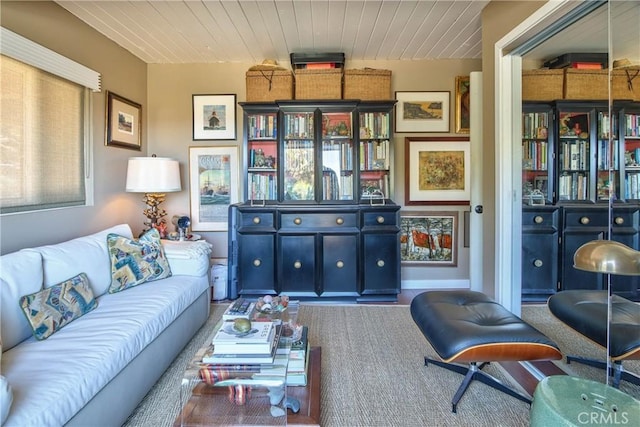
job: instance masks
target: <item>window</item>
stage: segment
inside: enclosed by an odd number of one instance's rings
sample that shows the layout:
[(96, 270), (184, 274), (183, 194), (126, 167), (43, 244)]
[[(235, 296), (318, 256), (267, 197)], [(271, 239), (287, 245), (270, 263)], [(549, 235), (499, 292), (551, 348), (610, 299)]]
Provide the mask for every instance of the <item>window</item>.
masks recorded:
[(31, 211), (56, 207), (84, 205), (86, 201), (84, 171), (84, 92), (88, 90), (81, 86), (2, 55), (0, 62), (1, 95), (0, 100), (0, 155), (2, 170), (2, 179), (0, 183), (0, 213)]
[[(1, 172), (0, 189), (0, 213), (4, 214), (73, 206), (84, 206), (90, 201), (91, 178), (89, 172), (88, 161), (91, 148), (91, 103), (90, 88), (99, 90), (99, 74), (60, 55), (2, 28), (2, 54), (0, 58), (0, 168)], [(91, 82), (87, 83), (86, 75), (90, 77)]]

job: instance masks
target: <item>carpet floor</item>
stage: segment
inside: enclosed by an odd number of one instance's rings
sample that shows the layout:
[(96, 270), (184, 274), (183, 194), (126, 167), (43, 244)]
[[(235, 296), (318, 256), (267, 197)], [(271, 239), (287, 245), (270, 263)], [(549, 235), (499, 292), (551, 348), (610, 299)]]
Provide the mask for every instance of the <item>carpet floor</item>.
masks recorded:
[[(308, 325), (311, 344), (322, 346), (321, 403), (321, 423), (322, 427), (395, 426), (409, 427), (440, 426), (529, 426), (529, 405), (497, 391), (478, 382), (473, 382), (460, 402), (456, 414), (451, 412), (451, 400), (463, 377), (450, 371), (434, 366), (424, 367), (424, 355), (436, 355), (411, 318), (408, 306), (317, 305), (303, 304), (298, 315), (299, 322)], [(126, 422), (125, 427), (171, 426), (179, 411), (180, 380), (186, 366), (220, 317), (226, 305), (212, 305), (212, 310), (208, 321), (173, 363)], [(555, 319), (545, 306), (525, 306), (522, 317), (557, 342), (564, 354), (577, 354), (598, 357), (603, 351)], [(566, 372), (604, 382), (604, 373), (595, 368), (557, 361)], [(483, 369), (489, 373), (517, 388), (517, 384), (496, 362)], [(623, 390), (637, 396), (637, 387), (624, 385)], [(637, 372), (635, 365), (630, 364), (628, 369)]]

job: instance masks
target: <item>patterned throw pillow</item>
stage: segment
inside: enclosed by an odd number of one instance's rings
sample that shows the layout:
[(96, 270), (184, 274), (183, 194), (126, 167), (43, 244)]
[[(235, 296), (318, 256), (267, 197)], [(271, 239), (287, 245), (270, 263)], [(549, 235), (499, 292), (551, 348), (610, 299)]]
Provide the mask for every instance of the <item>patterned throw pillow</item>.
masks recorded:
[(94, 296), (85, 272), (61, 283), (32, 294), (26, 295), (20, 298), (20, 305), (33, 331), (34, 337), (39, 340), (44, 340), (69, 323), (96, 308), (98, 304)]
[(138, 239), (132, 239), (112, 233), (108, 234), (107, 239), (108, 250), (110, 255), (112, 280), (108, 292), (115, 293), (138, 285), (147, 282), (165, 278), (171, 276), (171, 271), (162, 246), (159, 233), (156, 229), (152, 228), (146, 232)]

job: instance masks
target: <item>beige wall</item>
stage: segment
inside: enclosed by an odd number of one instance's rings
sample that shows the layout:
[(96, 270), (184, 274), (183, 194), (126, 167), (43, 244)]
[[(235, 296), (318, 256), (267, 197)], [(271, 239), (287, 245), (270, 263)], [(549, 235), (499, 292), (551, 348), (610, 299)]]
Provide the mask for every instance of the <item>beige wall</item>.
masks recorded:
[[(53, 2), (13, 2), (2, 0), (0, 4), (0, 13), (2, 26), (101, 73), (103, 92), (93, 94), (94, 109), (93, 114), (93, 145), (95, 189), (94, 206), (68, 208), (51, 211), (2, 216), (0, 220), (0, 250), (2, 254), (12, 252), (21, 248), (63, 241), (73, 237), (97, 231), (118, 223), (129, 223), (134, 229), (141, 230), (144, 218), (142, 214), (143, 205), (140, 195), (124, 193), (127, 160), (130, 156), (146, 154), (136, 151), (104, 146), (105, 112), (105, 91), (108, 90), (143, 105), (143, 116), (147, 111), (146, 105), (147, 91), (146, 64), (95, 31)], [(143, 147), (146, 147), (146, 133), (143, 129)]]
[[(180, 160), (184, 192), (168, 194), (165, 206), (170, 215), (182, 213), (189, 214), (188, 171), (188, 147), (226, 145), (242, 147), (242, 109), (238, 106), (237, 141), (192, 141), (192, 94), (236, 94), (238, 102), (245, 101), (245, 72), (253, 64), (241, 63), (237, 64), (182, 64), (178, 65), (148, 64), (148, 129), (149, 153), (155, 153), (159, 156), (170, 156)], [(442, 60), (438, 61), (350, 61), (345, 65), (349, 68), (369, 67), (392, 70), (391, 99), (396, 91), (449, 91), (451, 96), (450, 130), (454, 131), (454, 117), (453, 102), (455, 98), (455, 77), (481, 69), (481, 60)], [(428, 268), (429, 280), (468, 280), (469, 250), (462, 247), (462, 233), (459, 240), (458, 268)], [(416, 134), (395, 134), (394, 143), (394, 189), (393, 200), (404, 205), (404, 138)], [(227, 232), (197, 232), (214, 244), (214, 257), (227, 257)], [(419, 267), (403, 267), (402, 280), (424, 280), (426, 269)], [(411, 207), (406, 210), (454, 210), (459, 211), (460, 231), (462, 231), (464, 207), (430, 207)], [(454, 133), (445, 134), (429, 133), (420, 136), (450, 135)]]

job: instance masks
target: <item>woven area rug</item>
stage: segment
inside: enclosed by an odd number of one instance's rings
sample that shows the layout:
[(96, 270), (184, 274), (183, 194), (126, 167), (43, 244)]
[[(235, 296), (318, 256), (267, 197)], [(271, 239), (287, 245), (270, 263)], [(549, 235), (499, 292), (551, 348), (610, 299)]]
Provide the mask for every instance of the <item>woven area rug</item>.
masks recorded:
[[(436, 356), (411, 318), (408, 306), (357, 306), (301, 305), (298, 321), (309, 326), (311, 344), (322, 346), (321, 405), (321, 425), (325, 427), (390, 426), (527, 426), (529, 422), (529, 405), (499, 392), (478, 382), (473, 382), (459, 404), (457, 414), (451, 413), (451, 399), (463, 379), (462, 375), (434, 366), (424, 367), (424, 355)], [(126, 426), (170, 426), (178, 413), (180, 380), (186, 365), (221, 315), (226, 305), (213, 305), (210, 319), (170, 367), (127, 421)], [(484, 370), (507, 382), (512, 382), (498, 364), (491, 364)]]

